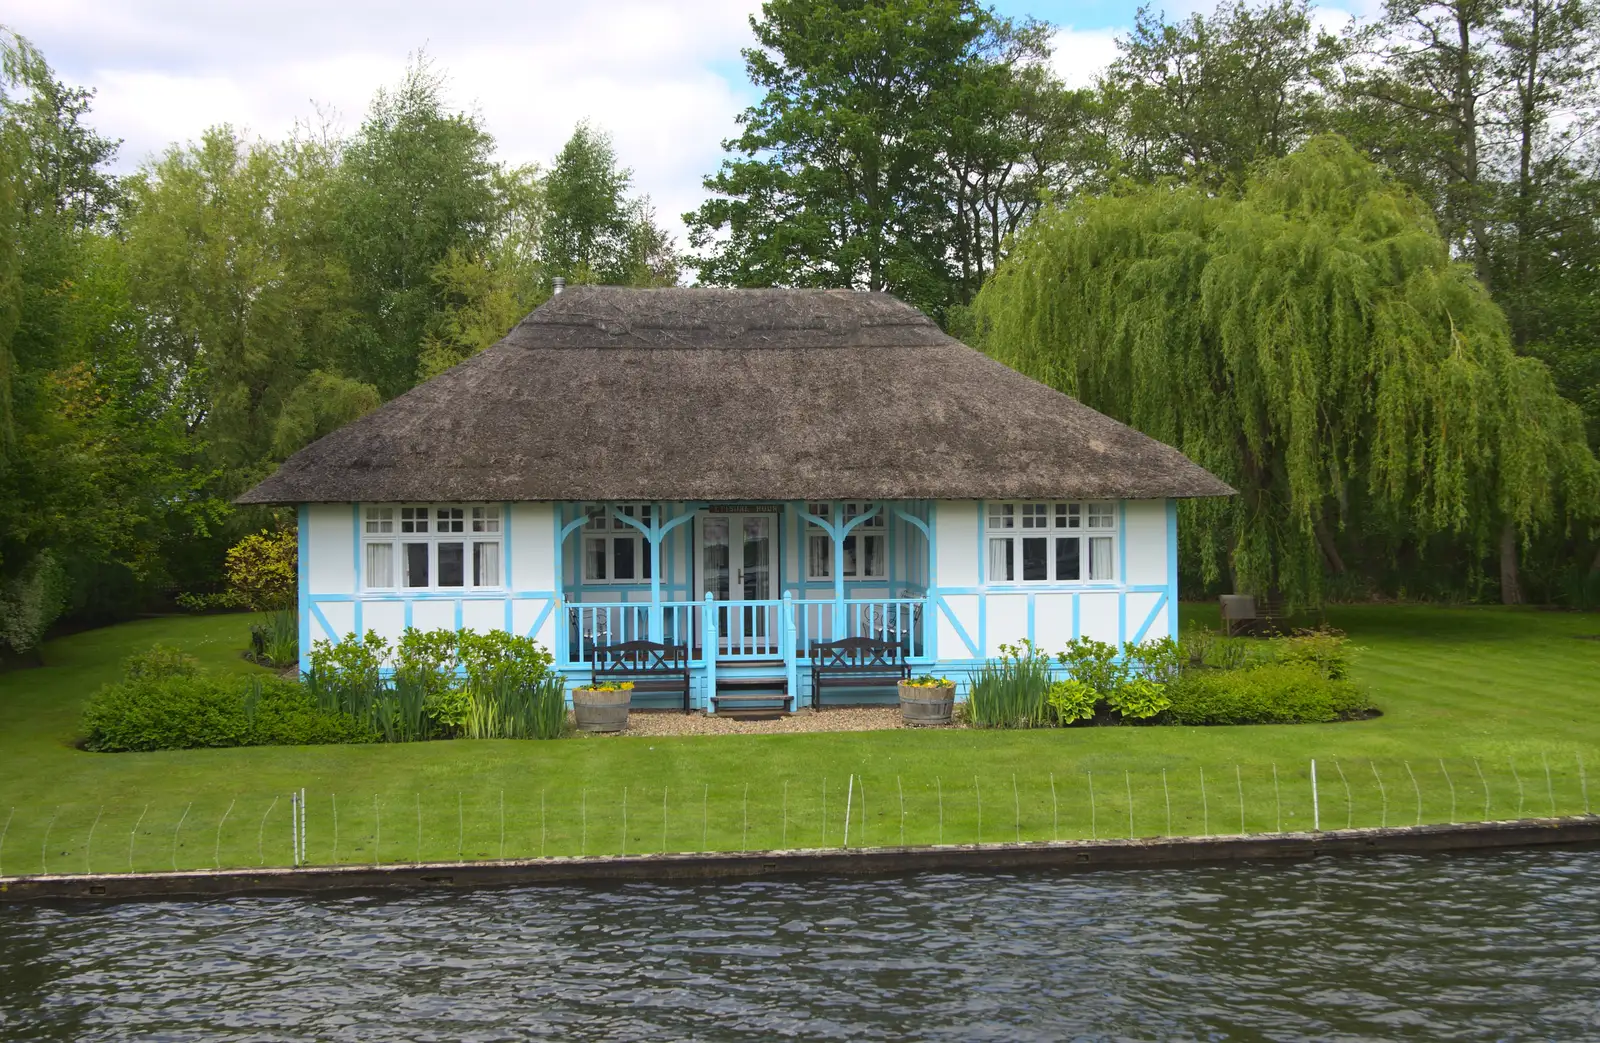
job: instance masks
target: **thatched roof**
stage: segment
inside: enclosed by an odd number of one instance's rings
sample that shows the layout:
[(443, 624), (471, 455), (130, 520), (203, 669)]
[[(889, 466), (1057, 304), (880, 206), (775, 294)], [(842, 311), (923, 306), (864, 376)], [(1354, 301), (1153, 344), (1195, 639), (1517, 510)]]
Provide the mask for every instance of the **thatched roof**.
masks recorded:
[(491, 348), (300, 451), (238, 502), (265, 504), (367, 501), (890, 499), (913, 498), (1152, 498), (1224, 495), (1233, 490), (1176, 451), (947, 337), (923, 314), (887, 295), (847, 291), (572, 288), (540, 307)]

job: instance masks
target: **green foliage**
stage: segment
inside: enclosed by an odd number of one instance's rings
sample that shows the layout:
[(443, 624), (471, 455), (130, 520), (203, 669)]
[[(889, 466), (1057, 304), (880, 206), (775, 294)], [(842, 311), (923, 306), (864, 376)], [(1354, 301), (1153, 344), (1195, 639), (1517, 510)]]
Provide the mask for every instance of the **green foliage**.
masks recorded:
[(1326, 123), (1324, 83), (1333, 70), (1340, 48), (1334, 39), (1313, 30), (1310, 6), (1300, 0), (1273, 0), (1254, 6), (1235, 0), (1224, 0), (1209, 17), (1196, 12), (1174, 22), (1157, 9), (1141, 8), (1102, 84), (1099, 115), (1115, 143), (1112, 168), (1144, 182), (1173, 177), (1200, 182), (1214, 189), (1237, 188), (1252, 165), (1287, 154)]
[(127, 681), (159, 680), (170, 677), (194, 675), (199, 669), (199, 661), (194, 657), (176, 648), (156, 643), (147, 650), (129, 657), (124, 661), (122, 680)]
[[(551, 670), (554, 657), (534, 640), (500, 631), (423, 631), (407, 627), (393, 652), (374, 632), (361, 639), (353, 633), (337, 644), (320, 641), (313, 646), (306, 684), (320, 706), (345, 712), (369, 724), (382, 741), (394, 742), (441, 738), (553, 738), (565, 733), (565, 678)], [(385, 666), (393, 667), (390, 677), (384, 677)]]
[(1108, 705), (1123, 720), (1147, 720), (1157, 717), (1171, 706), (1170, 698), (1167, 694), (1167, 685), (1155, 681), (1146, 676), (1134, 674), (1126, 678), (1107, 699)]
[(375, 410), (381, 404), (378, 390), (371, 385), (320, 370), (312, 370), (285, 400), (274, 427), (272, 450), (274, 456), (283, 459), (319, 438)]
[(257, 611), (270, 611), (293, 607), (296, 603), (298, 590), (298, 535), (294, 530), (263, 531), (245, 537), (228, 550), (225, 561), (230, 593), (236, 603)]
[(443, 97), (443, 77), (419, 54), (396, 89), (378, 91), (358, 132), (344, 144), (332, 200), (335, 210), (329, 227), (349, 277), (354, 311), (337, 368), (342, 374), (377, 387), (386, 399), (411, 388), (423, 343), (445, 301), (443, 290), (432, 274), (453, 248), (471, 255), (487, 250), (500, 213), (492, 139), (474, 114), (447, 112)]
[(1331, 628), (1298, 631), (1288, 637), (1275, 639), (1271, 642), (1273, 661), (1280, 664), (1310, 666), (1325, 678), (1332, 680), (1346, 680), (1349, 676), (1349, 660), (1353, 651), (1345, 634)]
[(299, 657), (299, 634), (298, 611), (293, 608), (282, 608), (263, 613), (261, 621), (250, 624), (251, 642), (251, 653), (257, 661), (267, 665), (282, 668), (297, 665)]
[(1586, 445), (1578, 412), (1556, 394), (1543, 364), (1513, 355), (1503, 317), (1468, 271), (1453, 263), (1425, 207), (1342, 141), (1322, 137), (1246, 178), (1240, 198), (1169, 186), (1077, 201), (1044, 214), (1025, 232), (976, 305), (983, 346), (995, 357), (1175, 446), (1240, 490), (1238, 497), (1183, 503), (1180, 531), (1186, 568), (1209, 580), (1230, 569), (1240, 590), (1282, 590), (1291, 602), (1313, 602), (1321, 596), (1324, 568), (1340, 567), (1333, 551), (1359, 534), (1413, 548), (1437, 535), (1481, 555), (1508, 522), (1524, 533), (1593, 516), (1600, 501), (1600, 467)]
[(371, 720), (374, 705), (386, 688), (382, 671), (390, 653), (388, 642), (374, 631), (368, 631), (363, 637), (350, 632), (341, 642), (316, 641), (309, 653), (309, 668), (305, 681), (315, 700), (325, 710), (342, 712), (362, 720)]
[(0, 581), (0, 646), (14, 653), (26, 652), (36, 647), (47, 629), (59, 616), (65, 604), (67, 589), (67, 581), (64, 571), (51, 551), (45, 550), (38, 553), (20, 574)]
[(1075, 110), (1046, 66), (1048, 27), (1008, 21), (973, 0), (897, 0), (869, 5), (843, 0), (769, 0), (753, 23), (757, 45), (743, 52), (749, 77), (764, 96), (740, 116), (741, 135), (725, 144), (730, 156), (704, 186), (713, 197), (686, 218), (702, 282), (748, 286), (789, 285), (886, 290), (941, 317), (949, 305), (965, 302), (995, 261), (1004, 239), (1031, 215), (1049, 189), (1056, 186), (1077, 136), (1071, 133)]
[(557, 738), (565, 729), (565, 680), (551, 670), (553, 656), (533, 639), (497, 630), (479, 634), (466, 629), (459, 637), (460, 657), (465, 673), (465, 691), (470, 695), (470, 710), (464, 723), (466, 736), (473, 738)]
[(1372, 709), (1369, 698), (1352, 682), (1327, 678), (1316, 666), (1302, 661), (1253, 666), (1239, 670), (1190, 669), (1165, 689), (1171, 704), (1166, 714), (1173, 723), (1193, 725), (1330, 722), (1364, 716)]
[(91, 698), (84, 715), (88, 749), (106, 752), (267, 745), (309, 745), (369, 741), (368, 731), (351, 716), (319, 709), (300, 684), (275, 678), (242, 678), (198, 672), (190, 666), (164, 673), (150, 671), (142, 662), (142, 672), (119, 683), (105, 686)]
[(1127, 669), (1115, 645), (1088, 638), (1079, 638), (1070, 642), (1065, 650), (1057, 654), (1058, 662), (1066, 667), (1070, 676), (1096, 692), (1099, 699), (1109, 699), (1127, 677)]
[(966, 717), (973, 727), (1027, 728), (1048, 724), (1047, 699), (1051, 683), (1049, 657), (1025, 639), (1016, 645), (1001, 645), (1001, 657), (986, 662), (972, 679), (969, 688)]
[(1101, 700), (1100, 692), (1091, 685), (1074, 677), (1052, 682), (1046, 691), (1046, 702), (1055, 720), (1061, 724), (1070, 724), (1083, 720), (1092, 720), (1096, 714), (1097, 707)]
[(547, 214), (542, 246), (547, 273), (581, 283), (670, 286), (676, 284), (680, 268), (667, 234), (655, 225), (648, 198), (629, 199), (632, 171), (619, 166), (609, 135), (582, 121), (561, 150), (545, 183)]

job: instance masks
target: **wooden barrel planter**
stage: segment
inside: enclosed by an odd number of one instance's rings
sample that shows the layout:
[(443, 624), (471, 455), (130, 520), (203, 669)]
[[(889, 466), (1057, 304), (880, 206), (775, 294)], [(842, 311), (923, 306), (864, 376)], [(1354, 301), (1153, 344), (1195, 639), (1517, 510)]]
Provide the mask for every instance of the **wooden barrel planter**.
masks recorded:
[(626, 728), (632, 693), (631, 685), (625, 689), (605, 690), (579, 687), (573, 690), (572, 699), (577, 730), (591, 732), (620, 732)]
[(955, 691), (954, 684), (933, 686), (909, 684), (901, 681), (898, 686), (899, 700), (903, 723), (912, 726), (947, 725), (952, 722)]

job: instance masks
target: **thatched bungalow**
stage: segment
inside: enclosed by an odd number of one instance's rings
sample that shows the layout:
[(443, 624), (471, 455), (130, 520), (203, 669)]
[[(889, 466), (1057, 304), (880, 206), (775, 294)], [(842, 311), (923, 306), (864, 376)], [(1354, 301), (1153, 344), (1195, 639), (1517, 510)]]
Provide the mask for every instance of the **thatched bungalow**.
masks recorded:
[(862, 636), (895, 642), (918, 670), (957, 675), (1024, 636), (1053, 651), (1078, 634), (1113, 641), (1152, 639), (1176, 632), (1176, 499), (1229, 494), (1230, 488), (1179, 453), (951, 339), (920, 312), (886, 295), (845, 291), (571, 288), (533, 312), (495, 346), (300, 451), (240, 502), (299, 506), (302, 658), (314, 641), (372, 629), (394, 640), (405, 627), (503, 628), (541, 640), (576, 684), (607, 645), (636, 638), (688, 647), (695, 705), (711, 707), (721, 687), (764, 678), (778, 698), (807, 694), (803, 661), (814, 642)]

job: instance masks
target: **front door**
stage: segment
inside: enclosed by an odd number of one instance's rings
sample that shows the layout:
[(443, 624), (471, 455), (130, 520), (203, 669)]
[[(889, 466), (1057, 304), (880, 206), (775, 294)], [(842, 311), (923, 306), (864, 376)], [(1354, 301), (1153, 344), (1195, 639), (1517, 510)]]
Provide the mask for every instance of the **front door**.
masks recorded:
[(777, 515), (771, 514), (709, 514), (700, 519), (700, 568), (701, 598), (710, 593), (716, 601), (731, 603), (718, 611), (719, 646), (723, 655), (776, 655), (776, 610), (773, 599)]

